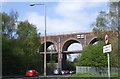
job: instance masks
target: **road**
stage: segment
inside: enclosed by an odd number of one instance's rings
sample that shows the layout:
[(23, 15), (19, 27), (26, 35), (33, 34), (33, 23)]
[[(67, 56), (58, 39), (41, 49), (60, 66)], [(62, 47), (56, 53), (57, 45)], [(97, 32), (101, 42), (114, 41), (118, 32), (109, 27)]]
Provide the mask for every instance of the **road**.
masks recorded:
[(5, 77), (1, 79), (55, 79), (60, 78), (58, 79), (65, 77), (70, 77), (70, 75), (50, 75), (45, 78), (44, 76), (32, 77)]

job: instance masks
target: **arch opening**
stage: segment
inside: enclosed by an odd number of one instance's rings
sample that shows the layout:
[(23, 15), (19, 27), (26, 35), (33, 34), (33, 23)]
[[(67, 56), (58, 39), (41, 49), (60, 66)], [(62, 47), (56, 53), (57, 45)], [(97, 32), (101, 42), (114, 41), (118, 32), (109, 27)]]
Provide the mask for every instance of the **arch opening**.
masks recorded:
[(97, 38), (93, 38), (90, 42), (89, 44), (94, 44), (99, 40)]
[[(55, 43), (50, 42), (46, 42), (46, 51), (49, 52), (53, 52), (54, 51), (55, 52), (57, 48), (56, 47), (54, 44)], [(44, 44), (45, 43), (41, 44), (40, 48), (40, 52), (44, 52)]]
[(94, 44), (92, 45), (97, 44), (99, 41), (103, 41), (97, 38), (93, 38), (90, 42), (89, 44)]
[[(74, 47), (78, 45), (81, 47), (82, 47), (82, 46), (79, 41), (72, 39), (74, 40), (70, 40), (66, 42), (65, 43), (63, 46), (62, 51), (70, 51), (75, 50), (71, 48)], [(77, 50), (76, 47), (75, 49)]]
[[(58, 62), (57, 57), (59, 56), (55, 53), (53, 52), (57, 52), (57, 49), (55, 44), (51, 42), (48, 42), (47, 40), (46, 45), (46, 53), (47, 51), (46, 58), (46, 62), (49, 63), (52, 61), (56, 62), (54, 63)], [(44, 52), (44, 44), (45, 43), (41, 44), (40, 49), (39, 47), (39, 52)], [(44, 55), (44, 54), (43, 53), (43, 55)]]
[[(68, 61), (74, 62), (75, 59), (80, 55), (80, 53), (78, 53), (79, 51), (82, 51), (83, 50), (82, 45), (80, 43), (73, 43), (68, 47), (67, 51), (76, 51), (76, 53), (75, 52), (73, 54), (71, 53), (71, 54), (67, 55), (67, 59)], [(77, 52), (78, 51), (78, 52)]]
[[(67, 70), (70, 70), (72, 69), (75, 70), (75, 67), (74, 66), (72, 66), (73, 63), (74, 63), (74, 61), (80, 55), (80, 50), (82, 51), (83, 48), (82, 48), (82, 44), (77, 40), (76, 39), (72, 39), (65, 42), (63, 48), (62, 48), (62, 51), (63, 51), (63, 60), (62, 60), (63, 62), (62, 62), (62, 69), (64, 70), (65, 69), (66, 70), (67, 69)], [(64, 65), (68, 65), (66, 68)], [(68, 66), (71, 65), (71, 67)], [(72, 68), (71, 67), (72, 67)]]
[(57, 52), (57, 49), (55, 44), (54, 43), (50, 43), (49, 41), (48, 46), (46, 46), (47, 50), (48, 53), (49, 51), (49, 54), (47, 54), (47, 63), (49, 63), (53, 61), (53, 62), (57, 63), (58, 61), (58, 54), (53, 52)]

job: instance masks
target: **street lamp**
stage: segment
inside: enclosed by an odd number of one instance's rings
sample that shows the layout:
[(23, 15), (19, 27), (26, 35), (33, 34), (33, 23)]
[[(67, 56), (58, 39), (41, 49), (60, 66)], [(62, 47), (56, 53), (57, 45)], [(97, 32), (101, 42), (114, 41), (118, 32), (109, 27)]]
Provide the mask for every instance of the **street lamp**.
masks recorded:
[(44, 75), (46, 78), (46, 5), (44, 4), (36, 4), (34, 3), (29, 6), (42, 5), (44, 6), (44, 10), (45, 22), (45, 30), (44, 33), (45, 31), (44, 43)]

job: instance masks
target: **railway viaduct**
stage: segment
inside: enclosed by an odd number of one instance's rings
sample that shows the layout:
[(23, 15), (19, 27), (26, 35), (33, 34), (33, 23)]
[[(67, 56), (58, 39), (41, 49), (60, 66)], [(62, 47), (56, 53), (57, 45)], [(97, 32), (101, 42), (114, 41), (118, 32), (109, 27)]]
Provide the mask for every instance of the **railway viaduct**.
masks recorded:
[[(62, 69), (64, 66), (62, 65), (66, 65), (64, 63), (66, 59), (66, 54), (81, 53), (82, 50), (79, 50), (79, 49), (75, 51), (67, 51), (68, 48), (71, 44), (76, 43), (80, 43), (82, 46), (83, 49), (87, 44), (92, 44), (96, 42), (97, 41), (97, 37), (95, 36), (93, 32), (88, 32), (86, 33), (76, 33), (68, 34), (54, 35), (50, 35), (46, 37), (46, 48), (47, 48), (51, 45), (53, 45), (56, 51), (54, 52), (47, 52), (47, 54), (53, 53), (54, 54), (58, 54), (58, 68)], [(44, 37), (41, 37), (39, 40), (42, 44), (39, 51), (42, 53), (44, 52)]]

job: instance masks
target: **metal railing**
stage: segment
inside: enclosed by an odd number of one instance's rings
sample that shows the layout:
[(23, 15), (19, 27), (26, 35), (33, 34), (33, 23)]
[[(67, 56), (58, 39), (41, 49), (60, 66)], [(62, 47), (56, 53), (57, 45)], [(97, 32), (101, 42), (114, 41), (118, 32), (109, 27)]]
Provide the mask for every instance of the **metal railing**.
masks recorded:
[[(107, 76), (107, 69), (108, 71), (107, 67), (94, 67), (80, 66), (76, 66), (76, 74), (96, 74), (104, 76)], [(118, 75), (119, 71), (120, 68), (115, 67), (111, 67), (111, 73), (109, 74), (114, 74)]]

